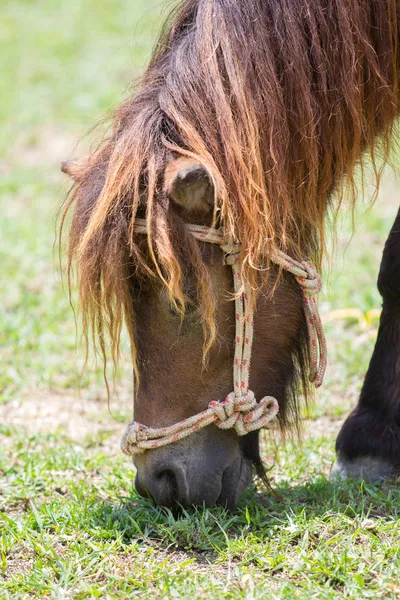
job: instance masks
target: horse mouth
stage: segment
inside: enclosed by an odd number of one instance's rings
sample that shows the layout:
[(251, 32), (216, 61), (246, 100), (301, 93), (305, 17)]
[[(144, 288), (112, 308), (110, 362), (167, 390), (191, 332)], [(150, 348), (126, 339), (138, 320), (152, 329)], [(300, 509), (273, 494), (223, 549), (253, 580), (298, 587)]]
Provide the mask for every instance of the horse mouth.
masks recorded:
[(181, 508), (200, 506), (208, 508), (217, 505), (233, 511), (237, 506), (241, 496), (245, 489), (251, 484), (253, 469), (251, 461), (241, 456), (237, 461), (219, 472), (209, 473), (207, 477), (193, 472), (186, 473), (178, 464), (163, 469), (159, 469), (149, 477), (142, 478), (139, 472), (136, 476), (135, 485), (138, 494), (153, 501), (156, 505), (163, 506), (172, 510), (178, 514)]

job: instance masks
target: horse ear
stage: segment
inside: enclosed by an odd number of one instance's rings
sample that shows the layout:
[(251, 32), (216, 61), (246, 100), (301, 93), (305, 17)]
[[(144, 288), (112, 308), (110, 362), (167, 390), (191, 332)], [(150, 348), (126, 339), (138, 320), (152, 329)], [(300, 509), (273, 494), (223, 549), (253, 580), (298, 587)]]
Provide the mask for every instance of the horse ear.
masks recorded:
[(200, 215), (209, 213), (213, 210), (214, 204), (214, 188), (206, 169), (199, 163), (193, 159), (182, 157), (173, 161), (167, 166), (165, 171), (164, 186), (165, 191), (169, 198), (187, 213)]
[(65, 161), (61, 163), (61, 171), (65, 173), (71, 177), (75, 182), (79, 182), (83, 177), (86, 172), (89, 165), (90, 159), (89, 155), (79, 160), (71, 161)]

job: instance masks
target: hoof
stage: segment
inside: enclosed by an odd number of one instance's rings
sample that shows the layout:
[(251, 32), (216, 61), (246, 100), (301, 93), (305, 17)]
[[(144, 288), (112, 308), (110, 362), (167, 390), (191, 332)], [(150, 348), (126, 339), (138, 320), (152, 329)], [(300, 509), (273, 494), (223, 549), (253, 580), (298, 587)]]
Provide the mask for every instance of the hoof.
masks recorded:
[(380, 458), (367, 457), (357, 458), (353, 460), (344, 459), (339, 457), (332, 468), (330, 476), (331, 480), (346, 480), (350, 478), (361, 479), (369, 483), (382, 481), (393, 477), (398, 473), (398, 469), (394, 465), (388, 461)]

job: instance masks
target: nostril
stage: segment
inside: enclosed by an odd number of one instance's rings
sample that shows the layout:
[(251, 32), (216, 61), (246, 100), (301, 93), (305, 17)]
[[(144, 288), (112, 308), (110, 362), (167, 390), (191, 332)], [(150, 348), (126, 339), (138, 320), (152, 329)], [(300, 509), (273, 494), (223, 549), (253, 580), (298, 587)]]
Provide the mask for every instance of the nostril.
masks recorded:
[(187, 475), (185, 466), (180, 464), (168, 465), (163, 464), (161, 465), (153, 465), (152, 469), (145, 470), (139, 468), (136, 478), (136, 488), (140, 495), (144, 495), (153, 499), (156, 504), (173, 507), (179, 504), (187, 504), (189, 500), (189, 488)]
[(154, 473), (154, 480), (156, 481), (161, 492), (165, 495), (166, 499), (170, 499), (172, 501), (177, 500), (179, 495), (178, 484), (176, 475), (172, 469), (163, 469)]

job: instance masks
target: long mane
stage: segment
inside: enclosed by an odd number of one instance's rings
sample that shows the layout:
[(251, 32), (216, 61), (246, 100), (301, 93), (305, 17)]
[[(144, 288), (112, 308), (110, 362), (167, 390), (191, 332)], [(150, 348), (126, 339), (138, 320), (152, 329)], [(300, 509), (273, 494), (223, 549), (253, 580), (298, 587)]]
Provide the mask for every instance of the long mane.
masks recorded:
[[(116, 110), (110, 132), (96, 151), (71, 169), (76, 180), (65, 209), (74, 208), (69, 247), (70, 265), (75, 261), (85, 330), (98, 331), (101, 350), (105, 353), (104, 330), (109, 329), (114, 360), (118, 358), (120, 330), (125, 317), (133, 340), (133, 319), (129, 277), (146, 269), (163, 279), (173, 301), (184, 311), (185, 300), (182, 289), (184, 259), (188, 259), (199, 276), (199, 297), (209, 346), (215, 337), (213, 298), (199, 253), (191, 241), (183, 238), (183, 251), (175, 241), (176, 219), (171, 219), (171, 208), (163, 187), (164, 170), (171, 159), (180, 155), (193, 157), (206, 167), (216, 191), (216, 218), (228, 237), (242, 242), (243, 274), (251, 284), (255, 299), (272, 249), (278, 246), (299, 259), (307, 256), (319, 263), (324, 245), (324, 218), (332, 199), (341, 200), (344, 188), (350, 188), (355, 199), (355, 169), (371, 158), (377, 178), (389, 152), (392, 127), (399, 110), (398, 70), (400, 2), (393, 0), (186, 0), (171, 15), (158, 43), (149, 66), (136, 92)], [(149, 225), (148, 245), (153, 263), (145, 262), (134, 224), (136, 214), (145, 215)]]

